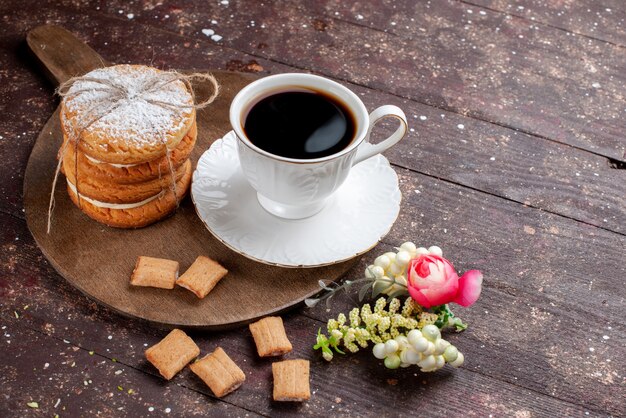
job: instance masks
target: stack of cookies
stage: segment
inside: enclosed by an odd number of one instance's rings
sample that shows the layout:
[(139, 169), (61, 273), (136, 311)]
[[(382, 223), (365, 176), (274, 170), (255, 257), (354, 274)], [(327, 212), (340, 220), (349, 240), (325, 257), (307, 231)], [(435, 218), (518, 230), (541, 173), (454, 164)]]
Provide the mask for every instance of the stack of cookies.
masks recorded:
[(87, 215), (97, 221), (113, 227), (136, 228), (148, 225), (172, 213), (186, 194), (191, 181), (192, 168), (189, 156), (195, 144), (197, 135), (193, 97), (183, 81), (171, 79), (171, 74), (150, 67), (135, 65), (118, 65), (92, 71), (74, 82), (64, 96), (61, 111), (61, 125), (65, 141), (61, 149), (62, 171), (66, 175), (68, 193), (73, 202)]

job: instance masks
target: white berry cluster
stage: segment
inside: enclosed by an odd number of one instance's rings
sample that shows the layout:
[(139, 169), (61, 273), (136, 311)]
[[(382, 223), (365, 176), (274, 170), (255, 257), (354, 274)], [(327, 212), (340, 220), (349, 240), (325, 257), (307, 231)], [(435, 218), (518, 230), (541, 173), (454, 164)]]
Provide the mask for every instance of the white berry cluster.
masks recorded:
[(373, 353), (376, 358), (380, 359), (384, 359), (385, 366), (390, 369), (395, 369), (399, 367), (407, 367), (411, 365), (418, 365), (423, 372), (431, 372), (442, 368), (446, 362), (455, 367), (461, 366), (464, 361), (464, 356), (457, 348), (442, 338), (438, 327), (432, 324), (424, 326), (421, 330), (417, 329), (410, 330), (406, 336), (400, 335), (383, 343), (376, 344), (373, 348)]
[[(373, 264), (368, 266), (365, 271), (365, 277), (369, 279), (374, 279), (383, 286), (389, 286), (382, 293), (389, 294), (399, 291), (406, 290), (407, 280), (407, 268), (410, 260), (422, 254), (430, 254), (442, 256), (442, 251), (440, 247), (436, 246), (432, 246), (427, 249), (423, 247), (418, 247), (412, 242), (405, 242), (399, 247), (397, 252), (388, 252), (376, 258)], [(395, 282), (396, 284), (390, 285)]]

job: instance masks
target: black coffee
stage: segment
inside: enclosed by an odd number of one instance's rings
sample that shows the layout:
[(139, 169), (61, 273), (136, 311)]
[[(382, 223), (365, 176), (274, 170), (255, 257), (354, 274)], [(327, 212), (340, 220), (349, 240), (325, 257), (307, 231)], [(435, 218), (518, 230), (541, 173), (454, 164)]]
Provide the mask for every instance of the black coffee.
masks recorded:
[(331, 96), (315, 91), (284, 91), (266, 97), (253, 105), (245, 119), (244, 130), (250, 141), (258, 147), (270, 153), (280, 156), (297, 159), (311, 159), (325, 157), (336, 153), (347, 147), (353, 140), (356, 128), (354, 117), (343, 103)]

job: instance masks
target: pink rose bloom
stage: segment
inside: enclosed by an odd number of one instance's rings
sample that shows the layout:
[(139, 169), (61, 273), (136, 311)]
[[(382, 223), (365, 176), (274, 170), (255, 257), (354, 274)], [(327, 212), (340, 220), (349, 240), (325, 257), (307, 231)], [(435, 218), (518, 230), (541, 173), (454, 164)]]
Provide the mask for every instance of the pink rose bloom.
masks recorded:
[(431, 254), (424, 254), (411, 260), (408, 267), (408, 281), (407, 285), (410, 296), (423, 307), (428, 308), (453, 302), (466, 307), (472, 305), (480, 296), (483, 275), (477, 269), (466, 272), (460, 279), (449, 261), (442, 257)]

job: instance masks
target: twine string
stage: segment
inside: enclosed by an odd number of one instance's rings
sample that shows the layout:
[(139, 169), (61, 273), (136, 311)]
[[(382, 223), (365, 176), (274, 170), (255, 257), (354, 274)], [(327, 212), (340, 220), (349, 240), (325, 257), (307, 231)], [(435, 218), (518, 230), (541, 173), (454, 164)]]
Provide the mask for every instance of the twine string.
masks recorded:
[[(97, 115), (78, 127), (73, 126), (68, 136), (68, 140), (62, 145), (52, 184), (48, 210), (47, 225), (47, 233), (50, 233), (53, 213), (55, 204), (55, 191), (59, 173), (62, 167), (67, 148), (71, 143), (74, 147), (74, 177), (78, 206), (81, 206), (78, 178), (78, 146), (84, 132), (95, 123), (112, 112), (126, 101), (137, 100), (141, 99), (153, 105), (168, 109), (203, 109), (213, 102), (219, 94), (220, 86), (213, 74), (203, 73), (195, 73), (187, 75), (174, 71), (163, 71), (157, 73), (147, 82), (140, 85), (138, 90), (129, 91), (126, 87), (117, 84), (111, 80), (85, 76), (74, 77), (61, 84), (57, 89), (57, 94), (63, 98), (73, 97), (85, 92), (97, 91), (105, 93), (97, 104), (86, 112), (90, 114), (97, 110)], [(183, 82), (192, 98), (191, 104), (171, 103), (145, 98), (148, 93), (158, 91), (167, 85), (177, 81)], [(207, 82), (212, 86), (212, 92), (210, 96), (200, 103), (196, 103), (196, 97), (192, 85), (192, 81)], [(165, 147), (167, 164), (172, 181), (171, 189), (174, 194), (178, 207), (179, 201), (176, 191), (176, 181), (174, 168), (171, 159), (171, 151), (167, 145), (167, 137), (162, 134), (162, 140)], [(101, 86), (91, 89), (80, 89), (70, 92), (71, 86), (78, 81), (95, 83)], [(106, 107), (101, 110), (97, 109), (104, 103)], [(159, 178), (161, 178), (161, 171), (159, 166)]]
[[(55, 191), (59, 173), (63, 163), (67, 148), (70, 144), (74, 145), (75, 158), (74, 165), (74, 179), (76, 190), (77, 199), (79, 207), (81, 206), (80, 195), (78, 188), (78, 171), (77, 167), (78, 155), (78, 140), (70, 139), (64, 143), (59, 154), (59, 160), (55, 172), (51, 189), (51, 193), (48, 210), (47, 233), (49, 233), (51, 228), (52, 214), (55, 204)], [(91, 126), (91, 125), (99, 120), (107, 114), (113, 111), (119, 104), (110, 106), (86, 124), (86, 127)], [(90, 107), (90, 109), (86, 112), (91, 113), (97, 105)], [(85, 128), (79, 130), (77, 135), (81, 135)], [(72, 128), (72, 132), (77, 131)]]

